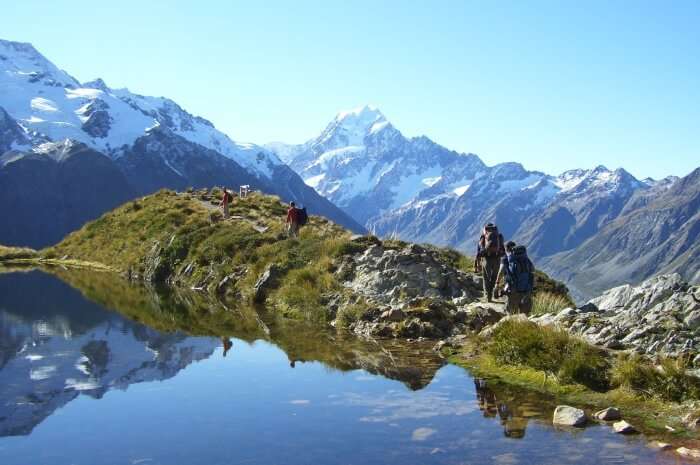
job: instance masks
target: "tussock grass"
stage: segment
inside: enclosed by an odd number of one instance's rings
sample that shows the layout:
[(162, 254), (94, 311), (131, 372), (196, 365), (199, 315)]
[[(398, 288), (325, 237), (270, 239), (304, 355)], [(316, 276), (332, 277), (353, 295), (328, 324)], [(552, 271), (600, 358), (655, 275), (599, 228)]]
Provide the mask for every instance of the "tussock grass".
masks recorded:
[(542, 315), (548, 313), (557, 313), (566, 308), (571, 306), (571, 300), (566, 296), (561, 294), (557, 294), (547, 291), (540, 292), (536, 292), (533, 296), (532, 316)]
[(622, 388), (647, 397), (657, 397), (664, 400), (676, 402), (700, 399), (700, 379), (686, 373), (686, 362), (682, 359), (663, 358), (659, 361), (659, 365), (655, 366), (645, 359), (635, 354), (629, 355), (625, 354), (619, 356), (612, 368), (610, 373), (613, 386)]

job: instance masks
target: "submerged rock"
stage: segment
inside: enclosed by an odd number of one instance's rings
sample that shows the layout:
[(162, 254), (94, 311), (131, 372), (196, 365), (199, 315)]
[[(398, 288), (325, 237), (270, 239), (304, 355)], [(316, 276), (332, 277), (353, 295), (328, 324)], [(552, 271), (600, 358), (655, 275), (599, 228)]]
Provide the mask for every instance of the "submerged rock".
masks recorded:
[(572, 426), (580, 427), (585, 425), (587, 421), (587, 418), (584, 411), (580, 409), (565, 405), (561, 405), (555, 408), (553, 419), (553, 425)]

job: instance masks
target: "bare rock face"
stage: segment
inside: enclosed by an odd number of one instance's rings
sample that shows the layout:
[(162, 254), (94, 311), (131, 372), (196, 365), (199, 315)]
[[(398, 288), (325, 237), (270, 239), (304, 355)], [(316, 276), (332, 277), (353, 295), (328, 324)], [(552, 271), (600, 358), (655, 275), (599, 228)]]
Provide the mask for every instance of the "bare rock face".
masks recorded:
[(399, 305), (417, 297), (451, 300), (465, 298), (473, 301), (479, 293), (476, 282), (465, 273), (449, 266), (442, 261), (436, 251), (413, 244), (397, 250), (385, 248), (381, 245), (373, 245), (362, 254), (351, 259), (354, 272), (348, 278), (344, 286), (376, 302), (393, 305)]
[(336, 275), (352, 298), (343, 303), (339, 307), (355, 305), (359, 299), (371, 307), (359, 320), (350, 325), (350, 329), (359, 334), (375, 336), (418, 338), (444, 338), (472, 329), (478, 329), (500, 319), (488, 310), (477, 311), (469, 306), (481, 293), (478, 283), (473, 276), (453, 267), (442, 257), (437, 249), (412, 244), (397, 248), (387, 247), (376, 241), (360, 254), (344, 257), (337, 266)]
[(611, 349), (630, 349), (642, 354), (650, 355), (687, 356), (692, 359), (697, 357), (700, 341), (697, 331), (700, 326), (700, 287), (690, 285), (677, 274), (656, 276), (637, 286), (626, 285), (611, 289), (582, 307), (575, 309), (566, 309), (556, 314), (548, 314), (531, 319), (540, 324), (553, 324), (566, 328), (573, 333), (581, 336), (591, 343)]

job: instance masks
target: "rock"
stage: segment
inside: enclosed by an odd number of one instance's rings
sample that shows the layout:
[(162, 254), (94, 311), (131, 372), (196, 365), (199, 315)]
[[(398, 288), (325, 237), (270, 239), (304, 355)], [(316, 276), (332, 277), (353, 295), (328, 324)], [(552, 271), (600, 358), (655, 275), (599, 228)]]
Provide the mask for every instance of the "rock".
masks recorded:
[(696, 412), (691, 412), (687, 414), (682, 418), (682, 423), (687, 427), (691, 429), (696, 429), (700, 424), (700, 415)]
[(649, 446), (649, 447), (660, 450), (667, 450), (671, 448), (672, 446), (668, 443), (657, 441), (653, 441), (647, 445)]
[(700, 459), (700, 450), (698, 449), (690, 449), (685, 447), (681, 447), (676, 449), (676, 452), (680, 455), (684, 457), (688, 457), (696, 459)]
[(620, 420), (622, 421), (615, 422), (613, 425), (613, 429), (615, 433), (622, 434), (630, 434), (635, 433), (637, 432), (635, 428), (624, 420)]
[[(696, 347), (700, 347), (700, 300), (693, 297), (700, 290), (700, 286), (690, 286), (677, 274), (655, 276), (637, 286), (625, 285), (610, 290), (576, 310), (566, 309), (555, 315), (550, 314), (531, 318), (539, 324), (552, 324), (560, 326), (590, 343), (613, 350), (628, 349), (638, 353), (653, 356), (688, 357), (697, 354)], [(700, 358), (696, 363), (700, 366)]]
[(585, 425), (587, 419), (584, 411), (570, 406), (562, 405), (555, 408), (553, 419), (553, 424), (565, 426), (574, 426), (579, 427)]
[(592, 313), (597, 312), (599, 311), (598, 307), (594, 304), (590, 302), (588, 302), (588, 303), (578, 308), (578, 313)]
[(684, 319), (684, 323), (689, 329), (694, 330), (700, 327), (700, 310), (696, 310), (688, 314)]
[(404, 311), (398, 308), (393, 308), (382, 313), (381, 319), (386, 321), (397, 322), (402, 321), (407, 317)]
[(599, 411), (594, 414), (594, 417), (599, 420), (606, 421), (616, 421), (621, 419), (621, 415), (619, 410), (614, 407), (609, 407)]
[(276, 285), (278, 279), (282, 273), (282, 269), (276, 264), (272, 264), (264, 271), (258, 279), (254, 287), (254, 302), (261, 303), (265, 301), (267, 297), (267, 292)]
[(487, 327), (480, 332), (479, 335), (486, 338), (490, 337), (493, 332), (501, 325), (508, 321), (523, 321), (521, 322), (529, 321), (527, 316), (523, 314), (517, 314), (513, 315), (508, 315), (499, 320), (498, 322), (492, 325)]
[(484, 328), (492, 325), (496, 323), (506, 316), (503, 306), (504, 305), (492, 303), (481, 303), (477, 302), (469, 305), (463, 309), (463, 313), (460, 314), (460, 321), (468, 326), (472, 331), (479, 332)]

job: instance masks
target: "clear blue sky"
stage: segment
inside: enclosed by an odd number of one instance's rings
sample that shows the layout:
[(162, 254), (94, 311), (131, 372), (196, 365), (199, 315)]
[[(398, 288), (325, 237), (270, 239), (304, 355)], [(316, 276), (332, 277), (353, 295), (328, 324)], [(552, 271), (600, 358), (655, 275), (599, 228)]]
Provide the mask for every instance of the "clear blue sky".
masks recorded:
[(301, 142), (318, 134), (338, 111), (369, 103), (376, 105), (407, 136), (425, 135), (453, 150), (478, 153), (488, 164), (511, 160), (552, 174), (575, 167), (622, 166), (638, 176), (685, 175), (700, 163), (700, 1), (486, 1), (316, 1), (261, 2), (124, 0), (107, 2), (22, 0), (9, 2), (1, 8), (0, 35), (5, 39), (31, 42), (51, 60), (80, 80), (102, 77), (111, 87), (126, 87), (143, 94), (169, 96), (191, 112), (206, 117), (236, 140), (264, 143), (270, 141)]

